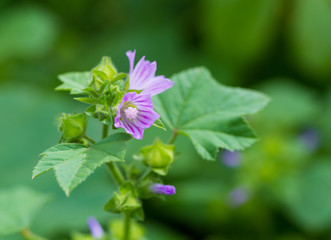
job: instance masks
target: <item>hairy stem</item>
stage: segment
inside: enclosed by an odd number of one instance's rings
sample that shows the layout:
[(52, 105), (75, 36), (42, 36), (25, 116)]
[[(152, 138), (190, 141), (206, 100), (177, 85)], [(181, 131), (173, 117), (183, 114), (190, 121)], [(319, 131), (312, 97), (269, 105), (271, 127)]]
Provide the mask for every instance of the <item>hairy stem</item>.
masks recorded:
[(123, 240), (130, 240), (131, 234), (130, 235), (131, 229), (131, 219), (129, 214), (125, 213), (124, 216), (124, 235)]
[(21, 232), (22, 237), (27, 240), (46, 240), (46, 239), (37, 235), (33, 233), (28, 229), (26, 228), (27, 229), (23, 229)]
[(114, 162), (108, 162), (107, 165), (114, 179), (119, 186), (121, 186), (125, 181), (124, 177), (122, 173), (118, 167)]
[(85, 134), (84, 137), (86, 139), (92, 143), (93, 144), (97, 143), (91, 138)]
[[(108, 162), (107, 165), (112, 175), (112, 176), (118, 185), (120, 186), (125, 183), (125, 179), (122, 173), (118, 167), (115, 162)], [(131, 222), (131, 220), (129, 214), (124, 213), (124, 240), (130, 240)], [(105, 124), (103, 124), (102, 137), (102, 139), (106, 138), (108, 136), (108, 132), (109, 126)]]
[(102, 139), (106, 138), (108, 136), (108, 132), (109, 126), (105, 124), (103, 124), (102, 135)]
[(172, 144), (176, 139), (178, 134), (178, 130), (175, 128), (173, 131), (172, 135), (168, 143), (168, 144)]
[[(107, 165), (114, 179), (119, 186), (123, 184), (125, 181), (124, 177), (122, 173), (116, 164), (117, 163), (112, 162), (108, 162)], [(106, 138), (108, 136), (108, 132), (109, 126), (105, 124), (103, 124), (102, 135), (102, 139)]]

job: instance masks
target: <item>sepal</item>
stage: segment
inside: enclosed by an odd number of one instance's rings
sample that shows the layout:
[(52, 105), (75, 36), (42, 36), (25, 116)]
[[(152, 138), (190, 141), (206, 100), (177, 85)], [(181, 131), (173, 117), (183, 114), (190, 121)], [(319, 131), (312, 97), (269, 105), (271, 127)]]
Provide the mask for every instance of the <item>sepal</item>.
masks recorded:
[(141, 219), (143, 215), (142, 210), (142, 206), (141, 201), (137, 198), (138, 194), (133, 185), (131, 182), (125, 182), (120, 188), (119, 192), (115, 192), (112, 198), (108, 201), (104, 207), (105, 210), (111, 212), (115, 213), (119, 213), (123, 212), (127, 214), (132, 214), (130, 215), (135, 216)]
[(160, 118), (158, 119), (154, 122), (153, 126), (161, 129), (165, 131), (166, 131), (166, 129), (163, 123)]

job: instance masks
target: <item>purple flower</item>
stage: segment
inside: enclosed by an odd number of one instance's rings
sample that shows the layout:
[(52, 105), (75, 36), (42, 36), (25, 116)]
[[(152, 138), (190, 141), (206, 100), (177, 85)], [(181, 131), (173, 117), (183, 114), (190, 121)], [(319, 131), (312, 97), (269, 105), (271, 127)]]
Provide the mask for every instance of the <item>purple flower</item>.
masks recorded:
[(170, 185), (157, 184), (153, 184), (152, 186), (151, 184), (150, 190), (154, 193), (159, 194), (172, 195), (176, 193), (176, 190), (174, 186)]
[(135, 92), (127, 92), (123, 97), (122, 101), (119, 105), (117, 110), (117, 114), (114, 120), (114, 125), (117, 129), (121, 127), (125, 129), (127, 133), (133, 135), (133, 138), (139, 139), (143, 139), (143, 134), (145, 129), (150, 127), (160, 116), (153, 110), (153, 106), (152, 101), (150, 95), (142, 95)]
[(91, 234), (93, 237), (94, 238), (99, 239), (103, 237), (104, 233), (104, 232), (101, 226), (95, 217), (90, 217), (87, 219), (87, 223), (89, 227)]
[(301, 142), (303, 143), (305, 147), (312, 151), (316, 150), (319, 146), (320, 142), (320, 137), (317, 131), (313, 128), (308, 128), (304, 130), (303, 130), (300, 135), (299, 137)]
[(221, 158), (224, 164), (229, 167), (236, 167), (240, 165), (241, 161), (241, 154), (237, 151), (233, 151), (233, 152), (226, 150), (222, 152)]
[(245, 188), (241, 187), (237, 187), (230, 192), (229, 197), (229, 204), (233, 207), (238, 207), (245, 203), (249, 198), (249, 194), (247, 190)]
[(160, 93), (168, 89), (173, 86), (173, 82), (162, 75), (158, 76), (155, 76), (157, 66), (155, 61), (151, 63), (150, 61), (145, 60), (145, 56), (141, 58), (134, 68), (135, 55), (136, 51), (127, 51), (126, 54), (129, 60), (130, 67), (129, 78), (129, 90), (142, 90), (140, 94), (149, 94), (152, 96)]

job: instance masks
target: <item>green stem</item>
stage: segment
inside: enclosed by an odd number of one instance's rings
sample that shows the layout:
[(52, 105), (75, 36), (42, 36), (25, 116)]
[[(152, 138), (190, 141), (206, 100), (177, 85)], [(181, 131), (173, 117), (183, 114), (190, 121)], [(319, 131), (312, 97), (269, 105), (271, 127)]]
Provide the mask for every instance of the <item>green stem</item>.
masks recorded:
[[(119, 186), (121, 186), (125, 181), (124, 177), (122, 173), (116, 164), (117, 163), (112, 162), (108, 162), (107, 165), (114, 179)], [(103, 124), (102, 137), (103, 139), (107, 137), (108, 136), (108, 132), (109, 126), (105, 124)]]
[(131, 219), (129, 214), (125, 213), (124, 216), (124, 236), (123, 240), (130, 240), (131, 234), (130, 235), (131, 229)]
[(46, 239), (37, 235), (33, 233), (28, 229), (26, 228), (27, 229), (23, 229), (21, 232), (22, 237), (27, 240), (46, 240)]
[(102, 139), (106, 138), (108, 136), (108, 132), (109, 126), (105, 124), (103, 124), (102, 135)]
[(139, 182), (145, 178), (149, 173), (150, 175), (150, 173), (152, 170), (152, 168), (148, 167), (143, 174), (139, 177), (138, 182)]
[(91, 138), (85, 134), (84, 137), (85, 138), (93, 144), (97, 143)]
[(119, 186), (121, 186), (125, 181), (125, 180), (122, 173), (121, 172), (117, 165), (113, 162), (108, 162), (107, 165), (114, 179)]
[[(115, 162), (108, 162), (107, 165), (114, 179), (119, 186), (120, 186), (125, 183), (125, 179), (122, 173), (118, 167)], [(130, 216), (128, 214), (124, 214), (124, 240), (130, 240), (131, 222)], [(109, 126), (105, 124), (104, 123), (102, 133), (102, 137), (103, 139), (107, 137), (108, 136), (108, 132)]]
[(172, 135), (168, 143), (168, 144), (172, 144), (176, 139), (178, 134), (178, 130), (175, 128), (173, 131)]

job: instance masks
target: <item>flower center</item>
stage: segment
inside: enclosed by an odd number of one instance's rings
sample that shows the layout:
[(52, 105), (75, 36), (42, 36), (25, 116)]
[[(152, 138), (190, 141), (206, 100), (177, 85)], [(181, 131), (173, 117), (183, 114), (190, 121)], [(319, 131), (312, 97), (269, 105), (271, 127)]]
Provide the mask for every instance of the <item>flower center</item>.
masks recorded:
[(136, 108), (132, 107), (128, 107), (124, 112), (125, 112), (126, 119), (127, 118), (130, 120), (134, 120), (136, 118), (138, 111)]

